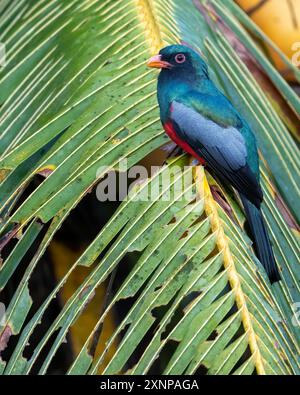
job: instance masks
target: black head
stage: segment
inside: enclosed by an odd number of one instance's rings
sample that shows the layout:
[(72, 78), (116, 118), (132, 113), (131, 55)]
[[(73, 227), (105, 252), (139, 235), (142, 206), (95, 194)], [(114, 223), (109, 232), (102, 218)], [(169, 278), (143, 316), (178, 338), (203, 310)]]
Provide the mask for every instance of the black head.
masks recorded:
[(191, 80), (195, 80), (199, 79), (208, 78), (208, 72), (206, 63), (198, 53), (192, 49), (186, 46), (182, 45), (172, 45), (164, 48), (160, 50), (159, 54), (155, 56), (150, 59), (147, 65), (150, 67), (160, 68), (164, 74), (165, 72), (174, 78), (178, 76), (183, 79)]

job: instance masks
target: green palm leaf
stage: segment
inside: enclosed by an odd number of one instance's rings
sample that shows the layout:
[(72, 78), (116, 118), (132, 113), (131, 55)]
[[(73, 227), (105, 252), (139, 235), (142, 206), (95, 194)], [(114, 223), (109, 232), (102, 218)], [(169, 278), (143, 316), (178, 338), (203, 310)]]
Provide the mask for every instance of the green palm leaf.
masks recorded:
[[(234, 51), (228, 38), (212, 18), (211, 7), (252, 54), (295, 113), (299, 114), (299, 98), (278, 73), (244, 28), (248, 29), (269, 43), (263, 34), (232, 1), (148, 0), (105, 0), (101, 2), (88, 0), (0, 1), (0, 40), (6, 44), (7, 64), (0, 72), (0, 131), (1, 139), (0, 176), (1, 244), (3, 250), (15, 240), (14, 248), (5, 257), (0, 269), (0, 288), (5, 291), (29, 250), (34, 251), (8, 304), (4, 322), (0, 328), (0, 351), (9, 350), (9, 357), (1, 361), (0, 371), (5, 374), (30, 374), (37, 365), (40, 374), (47, 373), (58, 351), (99, 287), (121, 267), (123, 258), (134, 253), (134, 262), (106, 305), (68, 368), (67, 374), (148, 374), (158, 363), (160, 374), (299, 374), (299, 327), (294, 307), (299, 299), (299, 228), (291, 213), (299, 220), (299, 150), (289, 131), (289, 125), (277, 112), (275, 106)], [(192, 176), (188, 158), (184, 155), (169, 160), (156, 172), (134, 187), (110, 219), (32, 314), (33, 299), (30, 290), (31, 281), (45, 252), (72, 211), (110, 170), (117, 170), (121, 159), (127, 158), (122, 170), (126, 171), (168, 141), (161, 127), (156, 99), (156, 74), (145, 67), (145, 61), (162, 46), (182, 40), (202, 51), (208, 60), (212, 77), (233, 101), (256, 133), (262, 154), (262, 182), (265, 196), (264, 211), (276, 257), (282, 272), (282, 282), (271, 285), (252, 251), (250, 242), (243, 228), (244, 217), (234, 194), (220, 185), (200, 166), (194, 167)], [(87, 267), (87, 274), (36, 343), (30, 357), (26, 356), (26, 348), (53, 302), (79, 267)], [(131, 300), (132, 304), (99, 354), (93, 355), (90, 346), (110, 313), (121, 300)], [(45, 176), (36, 188), (25, 194), (37, 174)], [(285, 62), (299, 78), (299, 71), (281, 54)], [(15, 345), (11, 346), (12, 336), (17, 336)], [(155, 196), (149, 196), (149, 191), (156, 191)], [(171, 173), (170, 183), (164, 183)]]

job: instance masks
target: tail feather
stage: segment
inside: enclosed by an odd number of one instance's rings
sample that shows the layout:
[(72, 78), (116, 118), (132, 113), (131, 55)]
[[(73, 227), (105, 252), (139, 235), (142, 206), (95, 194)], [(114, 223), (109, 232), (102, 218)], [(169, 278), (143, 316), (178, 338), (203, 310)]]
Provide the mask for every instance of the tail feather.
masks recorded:
[(280, 276), (273, 252), (268, 233), (267, 232), (265, 223), (262, 214), (261, 210), (249, 201), (246, 197), (241, 194), (241, 198), (245, 211), (246, 215), (254, 241), (255, 250), (258, 257), (265, 269), (272, 284), (273, 283), (281, 280)]

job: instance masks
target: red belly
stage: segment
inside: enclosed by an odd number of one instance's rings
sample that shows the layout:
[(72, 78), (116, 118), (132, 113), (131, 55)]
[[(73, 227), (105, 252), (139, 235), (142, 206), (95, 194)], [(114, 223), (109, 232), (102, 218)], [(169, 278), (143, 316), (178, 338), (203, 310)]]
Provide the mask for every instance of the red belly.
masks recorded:
[(178, 137), (174, 129), (171, 121), (168, 121), (163, 125), (166, 132), (171, 139), (186, 152), (193, 156), (195, 158), (203, 165), (205, 164), (205, 160), (198, 155), (189, 145), (188, 143)]

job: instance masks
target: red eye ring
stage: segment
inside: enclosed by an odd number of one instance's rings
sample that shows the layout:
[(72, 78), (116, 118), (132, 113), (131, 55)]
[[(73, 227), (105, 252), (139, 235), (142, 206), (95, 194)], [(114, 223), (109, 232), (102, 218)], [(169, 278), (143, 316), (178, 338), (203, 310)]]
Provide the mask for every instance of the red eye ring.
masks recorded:
[(185, 55), (181, 53), (178, 53), (175, 57), (175, 61), (178, 63), (184, 63), (186, 59)]

